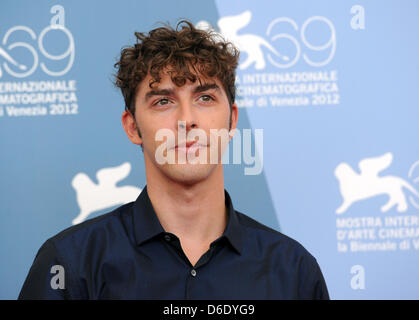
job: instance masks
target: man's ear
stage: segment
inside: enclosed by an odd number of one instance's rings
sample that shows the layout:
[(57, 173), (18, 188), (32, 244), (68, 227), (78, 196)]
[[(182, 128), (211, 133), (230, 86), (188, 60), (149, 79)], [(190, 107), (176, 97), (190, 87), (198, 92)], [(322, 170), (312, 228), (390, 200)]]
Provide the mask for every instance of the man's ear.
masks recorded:
[(138, 133), (137, 126), (134, 116), (132, 115), (130, 111), (124, 111), (122, 115), (122, 122), (124, 130), (126, 133), (131, 142), (137, 145), (142, 145), (143, 142), (141, 138)]
[(236, 130), (238, 121), (238, 108), (236, 104), (234, 104), (236, 103), (232, 104), (231, 117), (230, 135), (230, 139), (233, 138), (235, 130)]

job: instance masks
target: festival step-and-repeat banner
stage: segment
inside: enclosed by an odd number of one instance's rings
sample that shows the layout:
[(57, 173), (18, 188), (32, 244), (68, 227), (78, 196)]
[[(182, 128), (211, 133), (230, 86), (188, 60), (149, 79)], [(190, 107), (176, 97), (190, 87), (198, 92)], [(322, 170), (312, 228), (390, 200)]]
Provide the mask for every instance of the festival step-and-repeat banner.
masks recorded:
[(242, 152), (224, 164), (226, 188), (232, 197), (236, 209), (297, 240), (315, 256), (321, 267), (332, 299), (419, 299), (419, 107), (417, 101), (419, 62), (419, 1), (356, 1), (352, 0), (234, 1), (159, 0), (149, 1), (58, 1), (2, 0), (0, 4), (0, 237), (0, 299), (13, 299), (17, 297), (38, 249), (46, 240), (65, 228), (105, 213), (136, 198), (146, 184), (143, 155), (140, 148), (130, 143), (122, 129), (121, 120), (124, 104), (120, 91), (113, 86), (114, 66), (123, 47), (135, 43), (134, 31), (145, 32), (169, 22), (173, 27), (180, 19), (188, 19), (199, 28), (213, 29), (235, 44), (242, 51), (236, 80), (239, 111), (239, 134), (232, 140), (227, 157), (237, 145)]

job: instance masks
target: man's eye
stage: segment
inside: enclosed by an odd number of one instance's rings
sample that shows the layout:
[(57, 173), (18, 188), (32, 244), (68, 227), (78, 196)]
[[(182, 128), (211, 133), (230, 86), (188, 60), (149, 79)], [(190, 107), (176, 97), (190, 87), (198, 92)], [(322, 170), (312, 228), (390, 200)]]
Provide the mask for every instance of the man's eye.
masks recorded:
[(200, 98), (200, 100), (205, 102), (209, 102), (215, 100), (209, 95), (202, 95)]
[(165, 105), (169, 104), (169, 99), (165, 98), (161, 98), (163, 99), (159, 99), (156, 103), (153, 104), (156, 105)]

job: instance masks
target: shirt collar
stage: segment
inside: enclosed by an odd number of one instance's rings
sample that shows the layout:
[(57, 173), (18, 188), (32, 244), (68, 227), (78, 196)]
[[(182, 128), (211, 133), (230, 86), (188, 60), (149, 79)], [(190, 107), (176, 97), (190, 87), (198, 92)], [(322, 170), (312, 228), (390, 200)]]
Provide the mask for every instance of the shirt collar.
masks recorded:
[(230, 243), (239, 254), (241, 254), (243, 245), (244, 237), (244, 230), (242, 225), (240, 224), (237, 213), (234, 209), (230, 196), (225, 189), (225, 202), (227, 210), (228, 216), (228, 222), (225, 230), (223, 234), (229, 241)]
[[(146, 185), (134, 203), (133, 212), (134, 233), (138, 246), (160, 234), (165, 232), (155, 212), (147, 192), (147, 187)], [(244, 231), (238, 219), (237, 213), (234, 209), (231, 199), (227, 191), (225, 189), (225, 202), (228, 216), (228, 220), (226, 228), (221, 238), (225, 237), (239, 254), (241, 254), (243, 242), (243, 233)]]

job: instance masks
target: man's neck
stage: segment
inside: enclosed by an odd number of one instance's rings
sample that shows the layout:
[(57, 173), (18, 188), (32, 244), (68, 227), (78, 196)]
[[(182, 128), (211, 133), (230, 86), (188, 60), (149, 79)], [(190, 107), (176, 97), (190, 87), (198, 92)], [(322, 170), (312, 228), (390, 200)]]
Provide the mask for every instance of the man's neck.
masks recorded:
[(222, 235), (227, 223), (227, 214), (225, 204), (224, 183), (222, 165), (218, 165), (207, 179), (192, 185), (185, 185), (171, 180), (161, 176), (147, 179), (147, 189), (150, 200), (162, 226), (166, 232), (171, 232), (180, 238), (182, 243), (186, 246), (191, 243), (196, 243), (197, 246), (206, 247), (213, 241)]

